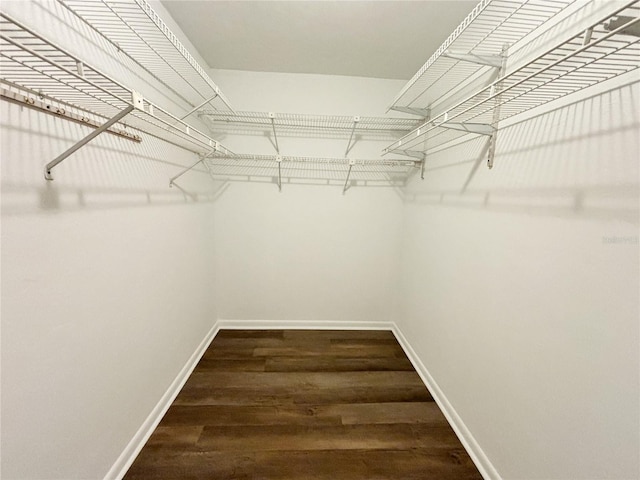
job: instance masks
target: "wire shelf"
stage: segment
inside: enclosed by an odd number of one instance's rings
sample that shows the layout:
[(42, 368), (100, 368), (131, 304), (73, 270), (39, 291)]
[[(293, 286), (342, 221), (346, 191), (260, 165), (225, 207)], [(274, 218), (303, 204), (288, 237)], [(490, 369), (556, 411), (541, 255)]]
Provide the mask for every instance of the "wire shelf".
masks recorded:
[[(536, 107), (540, 106), (640, 67), (640, 0), (635, 0), (619, 8), (585, 30), (553, 48), (511, 73), (499, 79), (403, 137), (386, 148), (384, 152), (398, 152), (416, 150), (434, 149), (471, 132), (464, 128), (472, 128), (477, 125), (491, 125), (494, 129), (498, 122)], [(621, 18), (625, 23), (619, 25)]]
[(207, 166), (212, 177), (217, 180), (250, 181), (264, 181), (277, 183), (279, 175), (282, 183), (305, 183), (343, 186), (347, 180), (365, 186), (397, 186), (404, 185), (408, 176), (415, 172), (420, 163), (412, 160), (386, 160), (382, 159), (374, 160), (352, 160), (341, 158), (323, 158), (292, 156), (258, 155), (244, 155), (240, 154), (232, 157), (221, 156), (207, 159)]
[(209, 99), (213, 99), (210, 104), (217, 109), (225, 111), (233, 111), (227, 99), (217, 86), (184, 46), (145, 0), (57, 0), (142, 67), (165, 86), (175, 92), (192, 106), (197, 106)]
[(421, 124), (420, 120), (409, 118), (365, 117), (360, 117), (329, 115), (311, 115), (288, 113), (255, 112), (245, 111), (231, 113), (204, 110), (199, 114), (208, 118), (215, 127), (222, 128), (235, 125), (245, 126), (253, 126), (261, 128), (270, 127), (274, 124), (278, 129), (307, 130), (329, 130), (340, 131), (348, 135), (354, 128), (356, 133), (377, 132), (407, 132)]
[(445, 41), (419, 70), (394, 99), (390, 109), (405, 107), (417, 109), (427, 109), (446, 96), (456, 86), (482, 70), (489, 71), (489, 66), (448, 57), (449, 52), (461, 52), (483, 57), (500, 57), (503, 53), (503, 48), (514, 44), (532, 31), (557, 14), (575, 0), (482, 0)]
[(130, 106), (137, 106), (118, 125), (126, 130), (132, 128), (199, 154), (208, 154), (215, 148), (222, 154), (232, 154), (229, 150), (202, 133), (145, 99), (139, 102), (139, 95), (56, 45), (0, 11), (0, 79), (6, 82), (94, 114), (103, 118), (112, 118)]

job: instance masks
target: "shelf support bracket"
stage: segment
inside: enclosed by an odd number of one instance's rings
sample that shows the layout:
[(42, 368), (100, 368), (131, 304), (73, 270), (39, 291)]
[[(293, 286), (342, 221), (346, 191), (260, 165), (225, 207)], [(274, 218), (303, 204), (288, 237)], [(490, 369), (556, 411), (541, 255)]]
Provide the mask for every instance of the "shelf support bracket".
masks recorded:
[(478, 123), (464, 123), (446, 122), (437, 125), (440, 127), (472, 133), (477, 134), (490, 136), (494, 134), (496, 129), (492, 125), (488, 124)]
[(604, 29), (607, 31), (612, 31), (629, 24), (627, 27), (622, 29), (619, 33), (636, 37), (640, 37), (640, 25), (639, 18), (626, 16), (618, 16), (604, 23)]
[(410, 114), (419, 116), (424, 118), (429, 121), (431, 112), (430, 108), (407, 107), (399, 106), (393, 106), (389, 108), (392, 110)]
[[(502, 95), (498, 94), (495, 98), (496, 106), (493, 111), (492, 122), (490, 126), (494, 129), (493, 133), (489, 136), (489, 144), (487, 158), (487, 169), (493, 169), (498, 132), (497, 125), (500, 119), (500, 108)], [(501, 78), (505, 75), (506, 67), (508, 45), (504, 44), (501, 52), (502, 60), (502, 64), (498, 72), (498, 77)], [(492, 86), (491, 94), (495, 93), (495, 89), (502, 90), (502, 81)]]
[(275, 146), (276, 152), (279, 156), (280, 152), (278, 142), (275, 125), (275, 113), (269, 111), (268, 116), (271, 121), (272, 130), (274, 135)]
[(69, 156), (81, 148), (127, 115), (137, 107), (134, 105), (129, 105), (128, 107), (121, 111), (109, 120), (93, 131), (46, 165), (44, 171), (44, 175), (45, 179), (51, 181), (53, 178), (51, 173), (53, 168), (65, 160)]
[(503, 56), (501, 55), (484, 55), (447, 50), (442, 55), (442, 56), (453, 59), (498, 68), (502, 68)]
[[(204, 163), (207, 158), (217, 151), (218, 147), (216, 141), (216, 144), (212, 150), (206, 154), (199, 155), (199, 160), (190, 166), (184, 169), (179, 173), (170, 179), (169, 186), (173, 187), (175, 180), (176, 180), (183, 175), (194, 168), (201, 163)], [(210, 174), (209, 167), (205, 165)]]
[(278, 181), (277, 183), (279, 192), (283, 191), (282, 190), (282, 183), (281, 170), (282, 156), (280, 155), (276, 155), (276, 160), (278, 167)]
[(347, 175), (343, 188), (342, 194), (344, 195), (348, 189), (348, 184), (353, 166), (355, 165), (355, 161), (354, 160), (350, 160), (349, 163), (349, 168), (347, 174)]
[(392, 152), (421, 160), (425, 157), (425, 153), (421, 151), (413, 150), (393, 150)]
[(181, 117), (180, 116), (180, 120), (183, 120), (188, 117), (213, 100), (218, 97), (219, 93), (217, 91), (216, 94), (190, 110), (190, 111)]
[[(347, 156), (352, 147), (351, 142), (353, 138), (355, 130), (357, 125), (360, 120), (360, 116), (354, 116), (353, 119), (353, 123), (350, 135), (345, 153), (345, 156)], [(354, 144), (355, 146), (355, 141)]]

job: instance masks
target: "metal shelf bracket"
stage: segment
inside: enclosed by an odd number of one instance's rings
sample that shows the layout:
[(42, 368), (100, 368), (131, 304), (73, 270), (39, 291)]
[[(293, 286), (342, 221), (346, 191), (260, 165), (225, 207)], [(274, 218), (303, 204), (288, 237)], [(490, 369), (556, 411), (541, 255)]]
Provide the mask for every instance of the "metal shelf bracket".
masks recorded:
[(388, 110), (392, 110), (410, 114), (415, 115), (422, 117), (426, 120), (429, 120), (431, 115), (431, 109), (429, 108), (410, 107), (400, 106), (393, 106)]
[(355, 164), (355, 160), (351, 159), (350, 161), (349, 159), (349, 167), (343, 189), (342, 194), (344, 195), (349, 188), (348, 185), (352, 169)]
[(282, 190), (282, 181), (281, 170), (282, 156), (280, 155), (276, 155), (275, 161), (277, 162), (278, 168), (278, 176), (277, 183), (279, 192), (283, 191)]
[(462, 61), (469, 62), (501, 69), (503, 61), (503, 55), (485, 55), (447, 50), (441, 56)]
[(439, 128), (440, 127), (456, 130), (463, 131), (471, 133), (490, 136), (494, 134), (496, 130), (496, 128), (489, 124), (481, 123), (473, 123), (465, 122), (463, 123), (449, 122), (438, 124)]
[(619, 33), (636, 37), (640, 37), (640, 27), (639, 18), (632, 17), (626, 16), (618, 16), (614, 18), (603, 24), (605, 31), (611, 31), (615, 30), (620, 27), (627, 25), (626, 27), (619, 31)]
[(176, 180), (183, 175), (194, 168), (201, 163), (202, 163), (206, 166), (208, 171), (211, 172), (206, 164), (205, 160), (213, 154), (218, 151), (219, 147), (218, 142), (213, 142), (213, 147), (211, 151), (206, 154), (199, 155), (199, 160), (190, 166), (184, 169), (176, 175), (170, 179), (169, 187), (173, 187), (175, 180)]
[[(353, 138), (355, 130), (357, 125), (360, 120), (360, 116), (354, 116), (353, 119), (353, 124), (351, 130), (350, 135), (345, 153), (345, 156), (347, 156), (352, 147), (351, 142)], [(355, 146), (355, 141), (354, 144)]]
[(72, 146), (46, 165), (44, 169), (44, 176), (46, 180), (51, 181), (53, 180), (52, 169), (65, 160), (69, 156), (78, 150), (119, 121), (136, 108), (142, 108), (143, 101), (142, 96), (134, 92), (133, 99), (133, 105), (130, 105)]
[(277, 154), (281, 154), (280, 153), (278, 142), (275, 125), (275, 113), (269, 111), (268, 116), (270, 118), (272, 129), (274, 135), (274, 139), (275, 143), (274, 145)]

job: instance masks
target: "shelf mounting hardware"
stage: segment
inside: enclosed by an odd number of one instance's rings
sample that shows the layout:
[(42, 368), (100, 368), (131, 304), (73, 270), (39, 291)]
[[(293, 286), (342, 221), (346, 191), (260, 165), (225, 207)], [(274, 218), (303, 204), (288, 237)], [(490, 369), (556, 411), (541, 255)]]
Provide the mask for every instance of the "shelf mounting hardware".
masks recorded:
[[(490, 125), (494, 130), (489, 137), (489, 145), (487, 159), (487, 169), (493, 169), (494, 161), (497, 139), (497, 125), (500, 119), (500, 113), (502, 101), (502, 94), (499, 92), (495, 99), (495, 106), (492, 117), (492, 125)], [(507, 52), (510, 45), (504, 44), (501, 51), (502, 63), (501, 67), (498, 71), (498, 77), (503, 78), (505, 74), (506, 70)], [(490, 93), (491, 95), (495, 94), (496, 89), (502, 90), (502, 82), (499, 82), (491, 86)]]
[(184, 169), (179, 173), (170, 179), (169, 186), (173, 187), (175, 180), (176, 180), (183, 175), (194, 168), (201, 163), (205, 164), (209, 173), (210, 171), (206, 164), (205, 160), (217, 151), (218, 151), (218, 142), (215, 142), (211, 151), (206, 154), (199, 155), (200, 158), (195, 163), (188, 167)]
[(283, 191), (282, 190), (282, 185), (281, 170), (282, 156), (280, 155), (276, 155), (275, 161), (277, 162), (278, 168), (278, 179), (277, 183), (279, 192)]
[(440, 127), (472, 133), (477, 134), (490, 136), (494, 134), (496, 130), (496, 128), (489, 124), (482, 123), (456, 122), (444, 122), (437, 125)]
[(447, 50), (441, 55), (444, 57), (478, 64), (501, 69), (503, 61), (503, 55), (487, 55), (459, 52), (460, 51)]
[[(360, 116), (354, 116), (353, 119), (353, 124), (352, 126), (350, 135), (345, 153), (345, 156), (347, 156), (352, 147), (351, 142), (353, 138), (355, 130), (357, 125), (360, 120)], [(354, 144), (355, 146), (355, 141)]]
[(355, 160), (351, 159), (353, 160), (349, 160), (349, 167), (343, 189), (342, 194), (344, 195), (348, 189), (348, 184), (353, 166), (355, 165)]
[(410, 114), (419, 116), (424, 118), (427, 120), (430, 118), (431, 112), (430, 108), (409, 107), (405, 106), (393, 106), (388, 109), (392, 110)]
[(183, 120), (194, 113), (213, 100), (219, 96), (219, 92), (216, 88), (216, 94), (211, 97), (205, 100), (205, 101), (191, 109), (190, 111), (181, 117), (180, 116), (180, 120)]
[(102, 125), (86, 136), (57, 157), (46, 165), (44, 171), (44, 175), (45, 179), (50, 181), (53, 180), (52, 169), (65, 160), (69, 156), (78, 150), (119, 121), (136, 108), (143, 109), (143, 98), (138, 92), (132, 92), (132, 104), (128, 106)]
[(275, 125), (275, 113), (269, 111), (268, 116), (270, 120), (274, 136), (275, 145), (274, 145), (277, 154), (281, 154), (280, 153), (278, 142)]
[(633, 36), (640, 37), (640, 26), (639, 22), (640, 18), (631, 17), (627, 16), (618, 16), (614, 18), (603, 24), (605, 31), (609, 32), (617, 29), (622, 26), (627, 25), (627, 26), (618, 32), (622, 34)]

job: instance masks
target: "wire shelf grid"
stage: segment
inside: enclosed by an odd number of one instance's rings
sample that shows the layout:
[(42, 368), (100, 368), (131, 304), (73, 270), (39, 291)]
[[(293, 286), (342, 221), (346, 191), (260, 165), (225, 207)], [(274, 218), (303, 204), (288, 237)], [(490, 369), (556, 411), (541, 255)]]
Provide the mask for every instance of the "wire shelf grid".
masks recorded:
[[(640, 67), (640, 37), (624, 32), (640, 23), (640, 1), (636, 0), (608, 15), (585, 31), (575, 35), (568, 40), (536, 58), (522, 67), (496, 81), (398, 140), (384, 150), (388, 152), (417, 149), (423, 150), (437, 148), (469, 132), (450, 129), (451, 124), (491, 124), (495, 127), (497, 122), (529, 110)], [(606, 28), (607, 23), (619, 17), (631, 19), (626, 24), (612, 30)], [(495, 112), (499, 113), (496, 119)]]
[(145, 0), (57, 0), (127, 55), (168, 88), (177, 93), (191, 105), (196, 106), (209, 99), (213, 99), (210, 105), (222, 111), (233, 111), (228, 100), (204, 70), (159, 16)]
[(390, 108), (399, 107), (427, 108), (447, 95), (451, 88), (480, 71), (492, 68), (479, 64), (447, 57), (448, 50), (483, 56), (502, 56), (503, 48), (514, 44), (535, 29), (570, 5), (573, 0), (482, 0), (409, 81), (396, 97)]
[[(136, 93), (56, 45), (0, 11), (0, 78), (5, 81), (93, 113), (104, 118), (111, 118), (133, 104)], [(141, 108), (136, 108), (118, 124), (124, 127), (131, 127), (149, 135), (163, 140), (199, 154), (209, 153), (217, 146), (219, 151), (225, 154), (231, 154), (229, 150), (221, 146), (205, 134), (190, 126), (156, 105), (144, 100)]]

